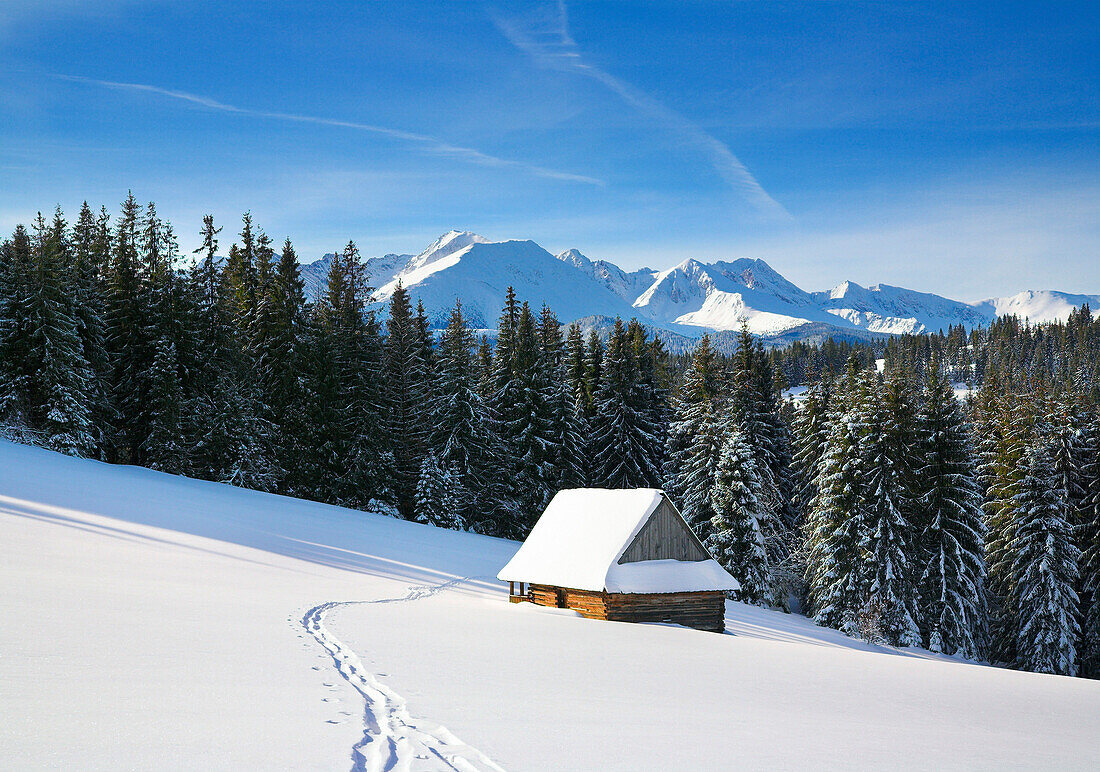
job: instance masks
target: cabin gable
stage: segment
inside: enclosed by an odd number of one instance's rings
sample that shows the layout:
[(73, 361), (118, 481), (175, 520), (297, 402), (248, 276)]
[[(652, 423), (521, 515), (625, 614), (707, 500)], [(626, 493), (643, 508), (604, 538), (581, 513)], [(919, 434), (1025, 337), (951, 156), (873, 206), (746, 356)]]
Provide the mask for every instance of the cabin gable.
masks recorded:
[(666, 496), (661, 501), (618, 560), (618, 564), (655, 560), (703, 561), (710, 560), (711, 556)]

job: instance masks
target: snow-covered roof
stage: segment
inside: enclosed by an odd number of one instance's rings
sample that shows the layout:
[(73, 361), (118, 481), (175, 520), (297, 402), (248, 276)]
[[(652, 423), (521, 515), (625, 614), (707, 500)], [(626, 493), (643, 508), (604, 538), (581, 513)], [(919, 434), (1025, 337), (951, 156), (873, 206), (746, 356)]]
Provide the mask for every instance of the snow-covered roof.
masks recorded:
[(556, 494), (517, 553), (497, 575), (498, 579), (550, 585), (584, 590), (629, 593), (686, 592), (738, 589), (738, 582), (713, 559), (697, 561), (649, 560), (619, 564), (618, 561), (664, 498), (663, 491), (656, 489), (607, 490), (609, 489), (565, 489)]

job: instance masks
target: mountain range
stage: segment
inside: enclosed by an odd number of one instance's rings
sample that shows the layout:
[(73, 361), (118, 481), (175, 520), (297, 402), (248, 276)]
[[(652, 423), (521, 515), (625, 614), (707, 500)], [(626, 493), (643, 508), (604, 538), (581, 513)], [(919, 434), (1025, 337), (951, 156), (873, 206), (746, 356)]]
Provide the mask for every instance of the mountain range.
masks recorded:
[[(759, 258), (706, 263), (690, 258), (667, 270), (640, 269), (628, 272), (605, 260), (592, 260), (574, 248), (554, 256), (531, 240), (492, 241), (467, 231), (448, 231), (419, 254), (390, 254), (365, 260), (375, 308), (387, 303), (399, 281), (408, 289), (414, 303), (422, 302), (434, 327), (441, 327), (458, 299), (471, 328), (493, 329), (510, 285), (518, 297), (537, 307), (547, 303), (564, 323), (581, 319), (587, 327), (603, 327), (615, 318), (637, 318), (652, 329), (677, 338), (695, 339), (705, 332), (733, 331), (745, 320), (751, 332), (774, 344), (828, 337), (863, 339), (909, 333), (932, 332), (960, 324), (969, 330), (1010, 313), (1037, 323), (1067, 318), (1071, 310), (1085, 303), (1100, 308), (1100, 295), (1082, 295), (1049, 290), (1031, 291), (969, 303), (884, 284), (863, 287), (849, 280), (829, 290), (810, 292), (797, 287)], [(308, 297), (316, 300), (323, 292), (333, 254), (302, 267)]]

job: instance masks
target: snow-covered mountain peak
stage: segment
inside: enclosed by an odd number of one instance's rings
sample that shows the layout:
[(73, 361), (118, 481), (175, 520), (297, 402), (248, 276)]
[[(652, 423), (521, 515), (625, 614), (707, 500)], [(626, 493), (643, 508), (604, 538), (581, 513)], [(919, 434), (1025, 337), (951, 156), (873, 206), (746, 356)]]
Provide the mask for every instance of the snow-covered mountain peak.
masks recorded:
[(579, 268), (584, 268), (592, 265), (594, 262), (587, 257), (577, 249), (572, 248), (559, 253), (556, 257), (564, 262), (569, 263)]
[(466, 231), (451, 230), (441, 236), (409, 262), (405, 270), (410, 272), (424, 267), (464, 249), (476, 243), (489, 243), (489, 239), (474, 233)]
[(842, 299), (856, 295), (860, 295), (866, 292), (866, 288), (850, 280), (846, 280), (825, 293), (829, 299)]

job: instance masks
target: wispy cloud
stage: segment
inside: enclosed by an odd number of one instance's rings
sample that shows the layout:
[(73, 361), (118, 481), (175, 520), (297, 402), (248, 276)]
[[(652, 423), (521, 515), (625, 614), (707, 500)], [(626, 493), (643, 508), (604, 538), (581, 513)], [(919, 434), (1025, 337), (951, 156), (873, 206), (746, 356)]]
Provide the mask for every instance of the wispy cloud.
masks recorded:
[(543, 178), (601, 186), (605, 184), (603, 180), (594, 177), (557, 170), (516, 160), (498, 157), (473, 148), (454, 145), (428, 135), (364, 123), (303, 114), (247, 108), (225, 103), (200, 95), (147, 84), (101, 80), (80, 76), (59, 74), (54, 76), (63, 80), (116, 90), (155, 95), (180, 101), (202, 108), (249, 117), (339, 128), (370, 133), (409, 143), (426, 152), (485, 167), (512, 169)]
[(494, 24), (516, 48), (532, 57), (540, 66), (581, 75), (599, 82), (631, 106), (659, 121), (706, 154), (715, 170), (727, 184), (763, 214), (790, 220), (789, 212), (767, 193), (753, 175), (726, 145), (692, 121), (631, 84), (586, 61), (569, 31), (568, 10), (563, 0), (558, 1), (552, 13), (520, 21), (494, 14)]

